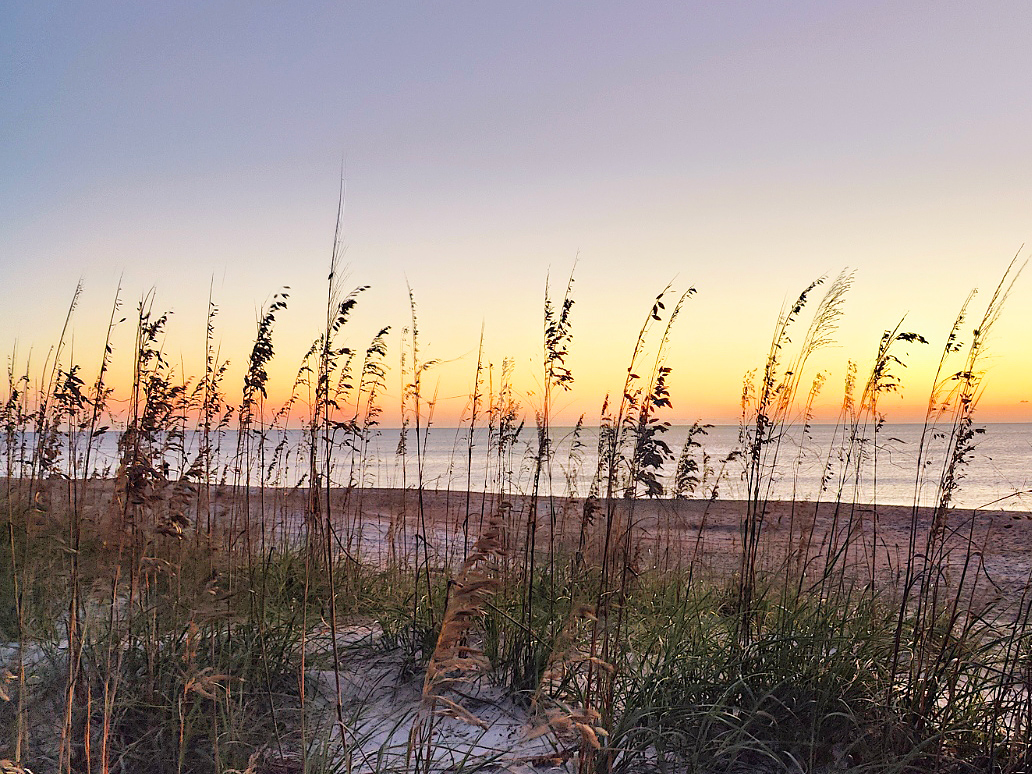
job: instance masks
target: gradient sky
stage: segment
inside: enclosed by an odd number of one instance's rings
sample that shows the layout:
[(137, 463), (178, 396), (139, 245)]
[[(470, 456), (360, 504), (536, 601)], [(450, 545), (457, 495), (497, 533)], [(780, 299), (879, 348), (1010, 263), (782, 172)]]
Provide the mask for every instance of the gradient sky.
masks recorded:
[[(927, 395), (929, 372), (967, 290), (978, 285), (986, 298), (1011, 257), (1032, 237), (1032, 71), (1027, 61), (1032, 8), (1027, 2), (765, 2), (731, 3), (529, 2), (207, 2), (3, 3), (0, 17), (0, 345), (39, 358), (56, 338), (78, 277), (86, 286), (75, 320), (75, 356), (91, 372), (119, 274), (129, 307), (152, 285), (160, 308), (174, 310), (167, 346), (192, 374), (199, 371), (208, 288), (213, 283), (224, 353), (239, 365), (246, 357), (258, 307), (282, 285), (294, 296), (278, 328), (273, 397), (285, 395), (301, 354), (319, 329), (342, 162), (346, 181), (346, 255), (353, 284), (367, 284), (349, 340), (360, 347), (381, 325), (406, 326), (407, 280), (417, 296), (424, 356), (441, 358), (439, 422), (461, 414), (472, 376), (482, 322), (488, 358), (516, 357), (525, 404), (534, 405), (543, 288), (549, 272), (558, 294), (577, 256), (573, 356), (576, 389), (562, 402), (564, 416), (596, 415), (604, 392), (619, 390), (633, 339), (654, 295), (667, 283), (699, 290), (680, 318), (672, 353), (675, 420), (735, 420), (742, 373), (761, 363), (779, 308), (816, 276), (856, 269), (837, 346), (818, 364), (831, 370), (823, 402), (837, 406), (846, 359), (869, 362), (881, 333), (902, 318), (934, 344), (911, 352), (905, 397), (885, 402), (891, 418), (912, 418)], [(1032, 307), (1032, 273), (1019, 284), (994, 338), (983, 418), (1032, 420)], [(132, 332), (125, 325), (116, 343), (125, 375)], [(396, 375), (392, 375), (388, 421), (397, 400)]]

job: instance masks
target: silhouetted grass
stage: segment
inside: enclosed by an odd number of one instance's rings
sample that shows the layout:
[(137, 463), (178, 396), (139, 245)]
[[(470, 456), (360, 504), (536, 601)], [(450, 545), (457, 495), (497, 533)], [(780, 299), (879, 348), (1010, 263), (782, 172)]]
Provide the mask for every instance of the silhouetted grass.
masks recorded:
[[(371, 458), (389, 372), (388, 326), (361, 348), (350, 344), (348, 323), (365, 289), (343, 287), (338, 223), (327, 286), (326, 321), (302, 363), (287, 407), (268, 407), (266, 389), (276, 317), (288, 313), (286, 292), (275, 295), (259, 315), (238, 403), (228, 396), (214, 301), (208, 300), (203, 371), (196, 379), (178, 371), (163, 347), (170, 318), (148, 293), (137, 307), (131, 393), (115, 397), (108, 385), (120, 292), (95, 376), (69, 358), (76, 290), (59, 342), (38, 370), (12, 353), (2, 406), (4, 538), (0, 553), (0, 755), (43, 772), (242, 772), (443, 770), (444, 718), (485, 726), (471, 687), (495, 680), (527, 720), (527, 736), (551, 739), (552, 752), (521, 755), (520, 744), (447, 764), (453, 771), (550, 761), (584, 772), (689, 771), (1023, 772), (1029, 769), (1032, 726), (1032, 582), (1012, 599), (989, 599), (979, 515), (953, 507), (981, 430), (975, 422), (986, 343), (1020, 268), (1013, 263), (970, 333), (971, 298), (946, 339), (919, 447), (907, 547), (894, 573), (887, 565), (877, 498), (880, 398), (900, 387), (907, 350), (928, 340), (897, 325), (880, 337), (868, 376), (849, 365), (834, 448), (826, 454), (821, 503), (791, 503), (786, 542), (770, 521), (790, 431), (807, 435), (826, 374), (808, 372), (811, 355), (832, 342), (852, 276), (811, 283), (777, 319), (766, 361), (745, 381), (739, 449), (716, 462), (703, 449), (707, 425), (694, 424), (678, 457), (665, 439), (675, 379), (705, 378), (694, 363), (671, 363), (668, 346), (692, 294), (664, 289), (647, 308), (619, 393), (601, 404), (595, 474), (589, 492), (575, 492), (575, 470), (585, 463), (580, 420), (566, 462), (556, 458), (555, 400), (574, 380), (567, 362), (576, 329), (571, 277), (561, 303), (544, 294), (540, 401), (532, 407), (535, 436), (523, 441), (524, 409), (515, 397), (513, 361), (492, 362), (481, 341), (465, 421), (464, 492), (435, 493), (426, 486), (425, 458), (436, 402), (423, 381), (437, 361), (424, 355), (413, 290), (399, 349), (402, 427), (393, 461)], [(415, 680), (414, 704), (392, 719), (392, 731), (409, 729), (403, 757), (363, 722), (375, 699), (353, 699), (348, 686), (374, 656), (396, 663), (396, 699)], [(746, 482), (736, 543), (722, 569), (703, 560), (708, 510), (733, 471)], [(676, 509), (651, 505), (709, 498), (691, 535)], [(104, 435), (119, 432), (115, 470), (94, 470)], [(396, 462), (401, 486), (394, 493), (377, 490), (377, 470)], [(483, 455), (484, 480), (474, 475), (474, 454)], [(930, 476), (935, 500), (921, 501)], [(859, 501), (862, 481), (875, 501)]]

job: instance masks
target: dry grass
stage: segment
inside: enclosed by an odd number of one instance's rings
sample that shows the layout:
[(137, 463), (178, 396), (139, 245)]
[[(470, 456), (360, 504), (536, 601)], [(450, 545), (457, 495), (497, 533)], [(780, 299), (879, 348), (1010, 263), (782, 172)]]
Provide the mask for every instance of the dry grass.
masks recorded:
[[(40, 772), (162, 772), (387, 771), (400, 765), (359, 731), (364, 705), (349, 698), (342, 678), (369, 657), (342, 635), (356, 622), (375, 621), (378, 655), (397, 660), (397, 684), (417, 680), (418, 708), (408, 727), (407, 768), (428, 772), (442, 769), (440, 721), (488, 725), (469, 697), (470, 686), (494, 680), (528, 716), (526, 735), (551, 738), (554, 752), (507, 756), (507, 765), (561, 764), (584, 772), (705, 771), (1023, 772), (1032, 764), (1027, 740), (1032, 732), (1032, 583), (1020, 578), (995, 600), (986, 559), (991, 534), (981, 516), (955, 509), (954, 499), (978, 435), (975, 414), (983, 382), (982, 356), (1019, 268), (1013, 263), (963, 346), (970, 303), (948, 336), (930, 395), (926, 431), (950, 439), (940, 460), (922, 440), (914, 492), (932, 469), (938, 477), (935, 503), (915, 502), (901, 521), (855, 502), (867, 460), (884, 420), (878, 397), (898, 388), (907, 349), (926, 340), (897, 326), (884, 334), (866, 379), (852, 366), (826, 477), (829, 503), (779, 505), (776, 473), (785, 465), (783, 438), (795, 422), (806, 430), (824, 378), (806, 373), (810, 356), (831, 342), (852, 277), (840, 275), (810, 311), (815, 282), (776, 321), (768, 358), (744, 390), (740, 448), (718, 465), (700, 447), (706, 427), (695, 425), (676, 465), (674, 492), (667, 492), (662, 472), (675, 463), (664, 418), (677, 372), (667, 356), (676, 321), (692, 294), (661, 293), (648, 307), (620, 393), (602, 402), (595, 483), (583, 499), (567, 486), (580, 459), (555, 460), (554, 400), (575, 378), (567, 365), (574, 329), (572, 278), (560, 303), (544, 298), (541, 385), (525, 491), (516, 475), (525, 414), (516, 397), (511, 360), (496, 368), (481, 348), (470, 397), (463, 492), (428, 492), (423, 469), (436, 398), (424, 394), (424, 379), (436, 362), (422, 352), (415, 302), (400, 348), (403, 422), (397, 457), (403, 487), (390, 495), (373, 487), (371, 450), (387, 379), (388, 327), (361, 349), (346, 342), (361, 288), (348, 294), (340, 284), (338, 238), (327, 293), (327, 318), (302, 365), (288, 409), (267, 407), (265, 389), (276, 318), (287, 311), (287, 295), (277, 295), (261, 313), (238, 404), (229, 399), (211, 302), (203, 374), (195, 380), (178, 372), (162, 348), (168, 320), (147, 295), (137, 307), (132, 392), (120, 410), (106, 382), (114, 354), (106, 343), (90, 387), (66, 348), (78, 291), (60, 341), (38, 375), (13, 354), (2, 411), (5, 533), (1, 587), (0, 754)], [(717, 507), (717, 488), (730, 469), (742, 472), (749, 495), (738, 510)], [(99, 442), (120, 424), (116, 469), (94, 476)], [(489, 435), (484, 481), (472, 476), (476, 429)], [(489, 760), (451, 757), (448, 767), (473, 770)], [(678, 510), (665, 495), (703, 496)], [(319, 695), (322, 673), (333, 674), (332, 696)], [(889, 539), (902, 548), (886, 561)]]

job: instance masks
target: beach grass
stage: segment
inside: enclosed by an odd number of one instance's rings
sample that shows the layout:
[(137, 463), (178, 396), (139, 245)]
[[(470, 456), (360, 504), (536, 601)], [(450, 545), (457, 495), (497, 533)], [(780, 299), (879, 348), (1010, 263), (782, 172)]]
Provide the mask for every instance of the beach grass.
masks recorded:
[[(819, 502), (799, 502), (778, 483), (790, 429), (806, 430), (825, 377), (807, 372), (811, 355), (832, 342), (852, 278), (848, 273), (812, 283), (777, 317), (766, 361), (745, 379), (739, 446), (722, 461), (702, 458), (706, 426), (696, 423), (680, 451), (665, 441), (672, 380), (680, 366), (668, 357), (679, 314), (695, 293), (665, 289), (647, 305), (623, 384), (599, 403), (597, 465), (589, 492), (576, 493), (555, 457), (554, 401), (575, 379), (566, 362), (576, 333), (574, 278), (544, 300), (539, 404), (527, 415), (515, 398), (511, 360), (492, 365), (481, 343), (465, 421), (464, 487), (452, 493), (429, 488), (423, 466), (436, 403), (423, 381), (435, 364), (422, 353), (415, 291), (398, 352), (402, 421), (395, 458), (403, 477), (393, 491), (377, 488), (370, 456), (388, 376), (388, 327), (363, 346), (348, 343), (349, 320), (364, 291), (341, 285), (339, 223), (326, 295), (326, 321), (299, 367), (293, 396), (285, 407), (266, 405), (277, 318), (290, 304), (283, 290), (262, 311), (237, 401), (218, 345), (217, 306), (209, 300), (203, 374), (178, 373), (162, 342), (168, 319), (148, 293), (137, 305), (132, 387), (125, 404), (112, 401), (110, 333), (92, 376), (68, 354), (78, 290), (59, 340), (39, 372), (12, 354), (2, 410), (4, 538), (0, 550), (0, 758), (39, 772), (424, 772), (557, 767), (584, 772), (1026, 772), (1032, 764), (1032, 576), (1002, 594), (985, 571), (992, 517), (954, 507), (980, 429), (976, 423), (985, 347), (1021, 267), (1013, 262), (981, 311), (965, 303), (942, 348), (914, 473), (914, 503), (894, 508), (857, 500), (884, 421), (878, 400), (899, 387), (908, 352), (929, 339), (900, 325), (887, 329), (866, 377), (851, 368)], [(487, 478), (473, 478), (474, 430), (488, 431)], [(118, 432), (115, 468), (97, 471), (98, 443)], [(721, 477), (734, 474), (745, 481), (745, 500), (721, 500)], [(109, 332), (124, 302), (115, 296)], [(676, 468), (670, 492), (662, 472)]]

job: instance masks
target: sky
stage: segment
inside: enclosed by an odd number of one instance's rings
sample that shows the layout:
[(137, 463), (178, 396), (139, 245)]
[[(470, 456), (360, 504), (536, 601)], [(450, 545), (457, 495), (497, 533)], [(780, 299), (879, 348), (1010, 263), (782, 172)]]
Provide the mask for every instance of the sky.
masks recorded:
[[(482, 330), (486, 361), (514, 358), (519, 398), (530, 413), (540, 404), (541, 313), (546, 281), (557, 297), (574, 271), (572, 389), (555, 402), (560, 420), (597, 416), (605, 393), (619, 393), (637, 332), (659, 291), (696, 289), (677, 319), (669, 350), (674, 421), (736, 421), (743, 373), (762, 364), (779, 311), (817, 277), (856, 272), (835, 342), (812, 365), (829, 373), (818, 408), (833, 419), (848, 361), (869, 364), (883, 331), (900, 323), (930, 340), (906, 350), (904, 390), (881, 403), (891, 420), (921, 417), (934, 367), (958, 309), (972, 287), (982, 290), (971, 308), (976, 317), (1013, 256), (1028, 257), (1032, 234), (1032, 70), (1026, 61), (1032, 6), (1024, 2), (443, 2), (208, 2), (3, 3), (0, 14), (0, 347), (38, 365), (57, 339), (77, 281), (85, 288), (73, 318), (71, 357), (93, 373), (118, 281), (126, 316), (152, 287), (157, 309), (172, 311), (165, 347), (188, 375), (200, 371), (209, 291), (219, 307), (218, 336), (237, 383), (263, 303), (289, 285), (290, 303), (277, 322), (269, 397), (285, 400), (301, 357), (321, 329), (341, 178), (345, 187), (344, 236), (348, 283), (367, 286), (344, 338), (360, 349), (379, 328), (392, 325), (385, 421), (398, 421), (401, 333), (410, 323), (408, 287), (417, 303), (421, 357), (442, 361), (427, 372), (423, 387), (438, 397), (435, 422), (454, 425), (466, 409)], [(990, 342), (982, 419), (1032, 421), (1032, 274), (1019, 280)], [(132, 344), (131, 318), (115, 331), (116, 383), (127, 383)]]

